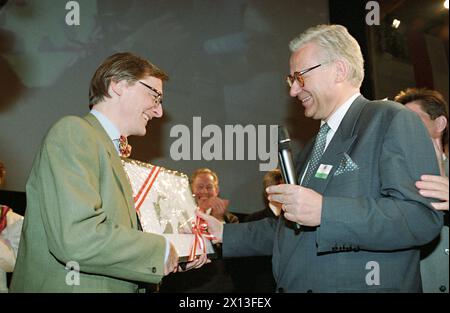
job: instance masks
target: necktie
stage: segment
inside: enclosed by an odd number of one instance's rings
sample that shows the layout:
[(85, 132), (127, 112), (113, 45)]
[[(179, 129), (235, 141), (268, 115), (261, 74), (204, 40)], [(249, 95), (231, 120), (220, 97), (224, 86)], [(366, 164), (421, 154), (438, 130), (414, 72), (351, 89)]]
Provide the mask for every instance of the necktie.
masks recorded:
[(119, 139), (119, 151), (121, 156), (127, 158), (131, 155), (131, 149), (132, 149), (131, 145), (128, 144), (127, 137), (121, 135)]
[(321, 126), (318, 134), (316, 138), (306, 174), (304, 179), (302, 183), (303, 186), (307, 185), (311, 177), (317, 170), (319, 163), (324, 151), (326, 143), (326, 138), (327, 134), (330, 129), (329, 125), (326, 123)]

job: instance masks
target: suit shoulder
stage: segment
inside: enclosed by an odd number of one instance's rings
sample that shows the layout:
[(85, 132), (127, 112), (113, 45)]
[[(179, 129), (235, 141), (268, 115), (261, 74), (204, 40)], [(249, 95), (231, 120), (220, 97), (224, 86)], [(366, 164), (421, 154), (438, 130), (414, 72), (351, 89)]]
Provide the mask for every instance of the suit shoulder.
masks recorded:
[(403, 105), (399, 103), (393, 101), (387, 100), (375, 100), (373, 101), (368, 101), (363, 112), (363, 114), (369, 117), (373, 120), (373, 119), (380, 118), (385, 121), (392, 121), (396, 118), (409, 118), (416, 119), (416, 114), (408, 109)]
[(85, 128), (86, 129), (90, 127), (89, 123), (84, 119), (80, 117), (76, 116), (65, 116), (60, 119), (52, 126), (51, 130), (55, 129), (56, 130), (66, 130), (76, 128), (81, 129)]
[(84, 119), (80, 117), (76, 116), (65, 116), (60, 119), (51, 127), (46, 136), (45, 141), (47, 142), (52, 141), (61, 142), (65, 142), (72, 141), (77, 142), (82, 139), (87, 142), (91, 138), (93, 141), (93, 136), (90, 136), (92, 130), (92, 126)]
[(401, 104), (393, 101), (387, 100), (376, 100), (372, 101), (368, 101), (367, 108), (371, 110), (375, 110), (383, 113), (394, 114), (400, 111), (407, 111), (407, 109)]

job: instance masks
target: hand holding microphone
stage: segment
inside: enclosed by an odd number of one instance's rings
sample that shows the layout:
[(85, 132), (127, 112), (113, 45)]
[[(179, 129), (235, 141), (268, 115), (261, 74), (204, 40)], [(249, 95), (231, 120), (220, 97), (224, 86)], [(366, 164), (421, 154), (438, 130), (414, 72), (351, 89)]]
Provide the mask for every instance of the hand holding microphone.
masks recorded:
[(284, 127), (279, 127), (279, 141), (278, 139), (279, 160), (281, 171), (286, 184), (270, 186), (266, 190), (269, 196), (269, 201), (275, 201), (281, 203), (285, 219), (296, 223), (296, 229), (299, 230), (301, 225), (313, 227), (320, 225), (323, 196), (312, 189), (300, 186), (296, 183), (296, 176), (294, 166), (292, 160), (292, 154), (290, 148), (290, 140), (287, 131)]
[(290, 145), (290, 139), (287, 130), (284, 126), (278, 126), (278, 148), (279, 162), (281, 171), (284, 181), (288, 184), (296, 184), (295, 170), (292, 159), (292, 155)]
[[(286, 184), (291, 184), (296, 185), (295, 170), (292, 159), (292, 154), (290, 146), (290, 140), (288, 132), (285, 126), (278, 126), (278, 147), (279, 163), (281, 172), (284, 180)], [(300, 229), (300, 225), (296, 223), (295, 226), (298, 229)]]

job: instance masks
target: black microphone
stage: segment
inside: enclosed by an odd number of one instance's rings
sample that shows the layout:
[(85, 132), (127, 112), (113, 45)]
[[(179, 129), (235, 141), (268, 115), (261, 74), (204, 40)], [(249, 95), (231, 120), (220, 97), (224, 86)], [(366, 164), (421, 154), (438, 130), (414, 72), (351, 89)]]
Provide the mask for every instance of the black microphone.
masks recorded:
[[(287, 129), (283, 126), (278, 126), (278, 149), (279, 163), (282, 175), (285, 183), (297, 185), (295, 172), (295, 168), (293, 164), (292, 158), (292, 154), (290, 146), (290, 141), (289, 135)], [(295, 222), (295, 227), (298, 231), (300, 229), (300, 225)]]
[(290, 145), (290, 139), (287, 130), (284, 126), (278, 126), (278, 150), (279, 162), (282, 175), (285, 183), (290, 184), (296, 184), (295, 170), (292, 159), (292, 155)]

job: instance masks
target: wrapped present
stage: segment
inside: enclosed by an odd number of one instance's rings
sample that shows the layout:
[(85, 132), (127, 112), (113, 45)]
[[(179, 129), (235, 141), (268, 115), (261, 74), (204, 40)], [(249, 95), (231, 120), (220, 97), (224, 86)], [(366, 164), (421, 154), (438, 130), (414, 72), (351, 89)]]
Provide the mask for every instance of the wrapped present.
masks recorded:
[(156, 233), (164, 236), (173, 243), (180, 258), (179, 262), (191, 261), (195, 256), (206, 252), (209, 256), (214, 256), (214, 250), (210, 240), (212, 236), (207, 232), (207, 225), (194, 213), (197, 207), (191, 191), (188, 178), (185, 174), (135, 160), (123, 158), (122, 162), (131, 184), (136, 210), (144, 232)]

